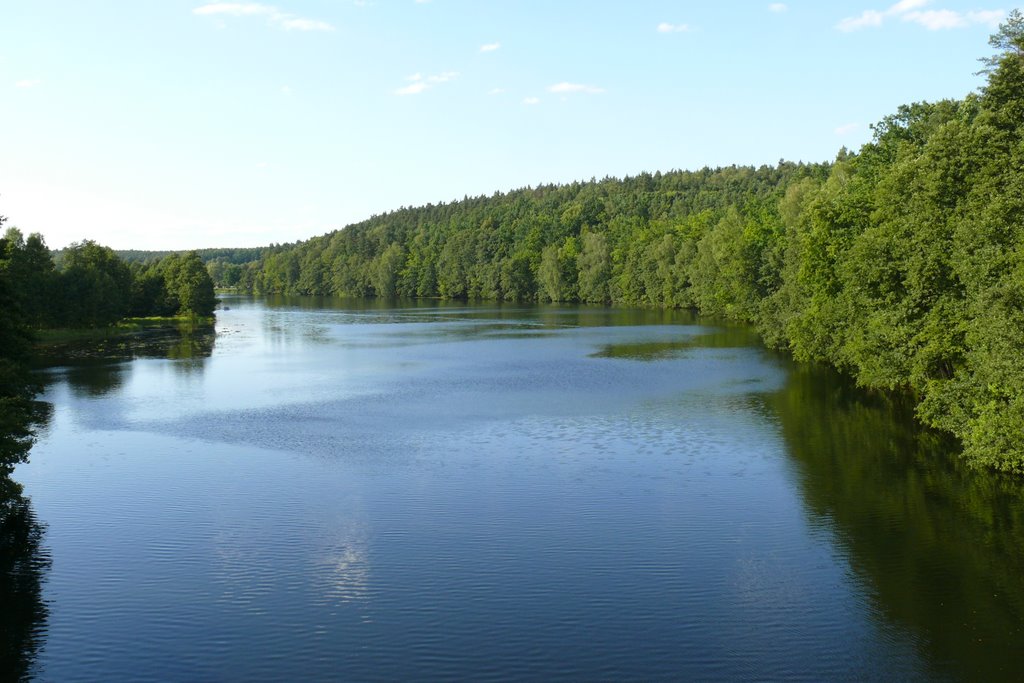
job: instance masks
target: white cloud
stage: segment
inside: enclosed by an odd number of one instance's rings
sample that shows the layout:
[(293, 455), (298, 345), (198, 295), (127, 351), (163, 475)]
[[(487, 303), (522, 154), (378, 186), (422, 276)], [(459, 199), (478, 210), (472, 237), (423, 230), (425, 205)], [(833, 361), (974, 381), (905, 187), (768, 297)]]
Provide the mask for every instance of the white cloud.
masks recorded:
[(399, 88), (394, 91), (396, 95), (410, 95), (419, 94), (428, 89), (430, 85), (422, 81), (417, 81), (406, 86)]
[(42, 84), (42, 81), (37, 79), (25, 79), (14, 82), (15, 87), (23, 89), (32, 88), (36, 87)]
[(565, 82), (561, 82), (550, 86), (546, 89), (550, 92), (564, 94), (573, 93), (600, 94), (606, 91), (602, 88), (590, 85)]
[(835, 134), (839, 136), (846, 136), (858, 131), (862, 127), (857, 123), (848, 123), (843, 125), (839, 126), (834, 129)]
[(523, 104), (528, 105), (537, 105), (542, 101), (536, 97), (528, 97), (523, 99)]
[(858, 17), (848, 17), (840, 21), (837, 27), (840, 31), (846, 32), (850, 32), (868, 27), (879, 26), (882, 24), (884, 16), (880, 12), (873, 10), (866, 10)]
[(660, 22), (657, 27), (657, 31), (660, 33), (668, 33), (687, 32), (691, 30), (690, 26), (687, 24), (674, 24), (666, 22)]
[(904, 14), (901, 18), (905, 21), (917, 23), (929, 30), (938, 30), (967, 27), (974, 24), (984, 24), (994, 28), (1001, 22), (1005, 15), (1004, 10), (988, 10), (972, 11), (964, 13), (944, 9), (940, 10), (914, 11)]
[(969, 11), (966, 15), (969, 22), (977, 24), (985, 24), (993, 28), (997, 28), (1004, 19), (1007, 13), (1003, 10), (998, 10), (991, 10)]
[(413, 95), (420, 94), (437, 85), (452, 81), (458, 77), (458, 72), (448, 71), (439, 74), (431, 75), (425, 77), (420, 73), (415, 73), (405, 78), (410, 84), (394, 90), (394, 94), (399, 95)]
[(490, 95), (497, 95), (505, 93), (507, 91), (503, 88), (498, 88), (497, 86), (496, 88), (492, 88), (488, 93)]
[(780, 13), (788, 11), (788, 6), (783, 3), (772, 3), (767, 7), (771, 12)]
[(492, 52), (498, 50), (501, 46), (499, 42), (494, 42), (496, 43), (492, 43), (481, 45), (479, 49), (480, 52)]
[(891, 6), (886, 12), (888, 14), (899, 14), (926, 6), (932, 0), (900, 0), (900, 1)]
[(860, 16), (844, 18), (835, 27), (841, 31), (849, 32), (865, 28), (881, 26), (888, 17), (897, 17), (903, 21), (916, 23), (930, 30), (938, 30), (967, 27), (973, 24), (985, 24), (996, 27), (1005, 14), (1003, 10), (980, 10), (963, 13), (947, 9), (923, 10), (932, 0), (901, 0), (883, 11), (873, 10), (865, 10)]
[(270, 164), (269, 163), (265, 161), (261, 161), (261, 162), (256, 163), (255, 168), (259, 170), (264, 170), (269, 168)]
[(255, 3), (210, 3), (193, 9), (193, 14), (204, 16), (231, 16), (235, 17), (258, 16), (266, 16), (271, 25), (286, 31), (296, 30), (301, 31), (333, 31), (334, 27), (325, 21), (303, 18), (284, 12), (273, 6)]
[(280, 90), (285, 95), (291, 95), (292, 92), (290, 86), (286, 85), (283, 85)]
[(902, 16), (903, 20), (920, 24), (929, 30), (937, 30), (962, 27), (968, 24), (966, 18), (958, 12), (950, 10), (930, 10), (928, 11), (916, 11), (907, 13)]

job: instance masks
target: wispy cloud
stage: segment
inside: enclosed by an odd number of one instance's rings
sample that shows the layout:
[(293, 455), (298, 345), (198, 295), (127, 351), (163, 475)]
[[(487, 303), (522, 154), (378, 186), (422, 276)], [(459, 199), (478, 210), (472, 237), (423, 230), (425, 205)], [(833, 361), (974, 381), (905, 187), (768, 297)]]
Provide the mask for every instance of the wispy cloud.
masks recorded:
[(419, 81), (400, 88), (399, 88), (394, 91), (396, 95), (404, 96), (405, 95), (413, 95), (422, 93), (431, 86), (423, 81)]
[(488, 93), (490, 95), (497, 95), (505, 93), (507, 91), (503, 88), (496, 87), (491, 89)]
[(882, 24), (884, 16), (882, 13), (875, 10), (865, 10), (862, 14), (856, 17), (847, 17), (840, 21), (837, 27), (840, 31), (846, 32), (850, 32), (869, 27), (878, 26)]
[(266, 17), (270, 25), (288, 31), (333, 31), (335, 27), (324, 21), (300, 17), (280, 10), (273, 6), (256, 3), (222, 3), (210, 3), (193, 9), (193, 14), (202, 16), (227, 17), (245, 17), (262, 16)]
[(537, 105), (542, 101), (536, 97), (527, 97), (523, 99), (523, 104), (528, 105)]
[(963, 12), (946, 9), (922, 9), (930, 4), (931, 0), (901, 0), (884, 10), (865, 9), (859, 16), (843, 18), (835, 27), (844, 32), (856, 31), (861, 29), (881, 26), (888, 18), (897, 18), (902, 21), (919, 24), (930, 31), (965, 27), (977, 24), (984, 24), (995, 27), (1005, 16), (1004, 10), (982, 10)]
[(393, 92), (397, 95), (413, 95), (420, 94), (440, 84), (452, 81), (458, 77), (458, 72), (448, 71), (439, 74), (431, 75), (425, 77), (420, 73), (416, 73), (407, 77), (408, 85), (398, 88)]
[(590, 85), (566, 82), (562, 82), (550, 86), (546, 89), (551, 93), (566, 94), (575, 93), (600, 94), (606, 91), (602, 88)]
[(480, 46), (479, 51), (482, 52), (492, 52), (498, 50), (502, 45), (498, 42), (485, 44)]
[(667, 22), (662, 22), (657, 25), (657, 32), (662, 33), (670, 33), (689, 32), (692, 28), (687, 24), (683, 23), (679, 24), (674, 24)]
[(14, 82), (16, 88), (24, 89), (37, 87), (42, 84), (42, 81), (37, 79), (25, 79)]
[(975, 24), (984, 24), (995, 28), (1005, 16), (1005, 12), (1001, 10), (984, 10), (962, 13), (950, 10), (930, 10), (911, 12), (903, 16), (903, 20), (920, 24), (929, 30), (937, 30), (966, 27)]
[(857, 123), (849, 123), (838, 126), (834, 129), (834, 133), (838, 136), (846, 136), (858, 131), (862, 127)]
[(771, 3), (768, 7), (769, 11), (777, 13), (787, 12), (788, 6), (783, 3)]

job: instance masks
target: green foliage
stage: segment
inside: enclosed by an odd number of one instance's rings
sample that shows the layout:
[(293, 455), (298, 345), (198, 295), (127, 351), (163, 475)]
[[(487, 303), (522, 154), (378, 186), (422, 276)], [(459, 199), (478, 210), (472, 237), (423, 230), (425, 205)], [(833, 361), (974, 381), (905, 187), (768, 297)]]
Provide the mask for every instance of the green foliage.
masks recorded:
[(110, 248), (101, 246), (89, 240), (71, 245), (65, 250), (58, 285), (60, 294), (59, 301), (62, 306), (58, 318), (65, 327), (96, 327), (110, 325), (126, 316), (129, 310), (132, 276), (130, 269)]
[(156, 269), (163, 277), (169, 307), (173, 307), (177, 315), (212, 316), (216, 303), (213, 282), (208, 271), (197, 252), (193, 251), (185, 254), (169, 256), (157, 264)]
[[(31, 427), (33, 407), (32, 403), (36, 387), (28, 371), (29, 358), (32, 341), (25, 316), (15, 289), (11, 286), (12, 268), (12, 252), (18, 248), (10, 241), (21, 236), (9, 231), (0, 241), (0, 485), (10, 473), (14, 465), (25, 460), (33, 439)], [(4, 217), (0, 216), (0, 226), (5, 221)]]

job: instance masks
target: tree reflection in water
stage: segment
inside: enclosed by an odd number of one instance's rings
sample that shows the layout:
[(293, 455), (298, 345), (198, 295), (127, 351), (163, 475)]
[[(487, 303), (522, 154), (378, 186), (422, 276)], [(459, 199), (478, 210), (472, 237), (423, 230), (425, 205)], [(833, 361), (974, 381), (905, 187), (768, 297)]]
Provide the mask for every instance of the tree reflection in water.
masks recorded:
[(1008, 680), (1021, 673), (1020, 647), (1024, 637), (1024, 483), (964, 466), (951, 441), (915, 425), (911, 400), (867, 394), (833, 372), (809, 366), (794, 366), (786, 389), (765, 398), (769, 408), (778, 417), (789, 451), (796, 462), (798, 483), (813, 525), (828, 527), (872, 597), (876, 618), (908, 628), (937, 672), (951, 672), (970, 680)]
[(36, 519), (29, 499), (23, 496), (21, 486), (6, 476), (0, 476), (0, 675), (6, 680), (26, 680), (32, 676), (35, 663), (44, 641), (48, 609), (42, 597), (42, 584), (51, 562), (48, 550), (42, 546), (44, 527)]

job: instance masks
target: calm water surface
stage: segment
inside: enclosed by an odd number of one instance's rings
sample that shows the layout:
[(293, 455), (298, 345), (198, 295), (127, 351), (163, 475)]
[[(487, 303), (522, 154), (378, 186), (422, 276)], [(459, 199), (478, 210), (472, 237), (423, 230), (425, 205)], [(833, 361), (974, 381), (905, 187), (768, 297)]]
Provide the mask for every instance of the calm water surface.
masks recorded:
[(389, 307), (313, 300), (229, 298), (217, 318), (217, 334), (182, 338), (144, 348), (106, 349), (107, 362), (78, 361), (46, 372), (51, 413), (28, 463), (15, 470), (23, 489), (0, 492), (6, 514), (0, 581), (2, 660), (11, 673), (46, 681), (189, 680), (615, 679), (1012, 680), (1024, 677), (1024, 492), (1017, 482), (963, 470), (948, 442), (915, 429), (906, 406), (858, 392), (828, 371), (797, 365), (766, 351), (746, 329), (710, 325), (682, 313), (570, 308), (443, 306)]

